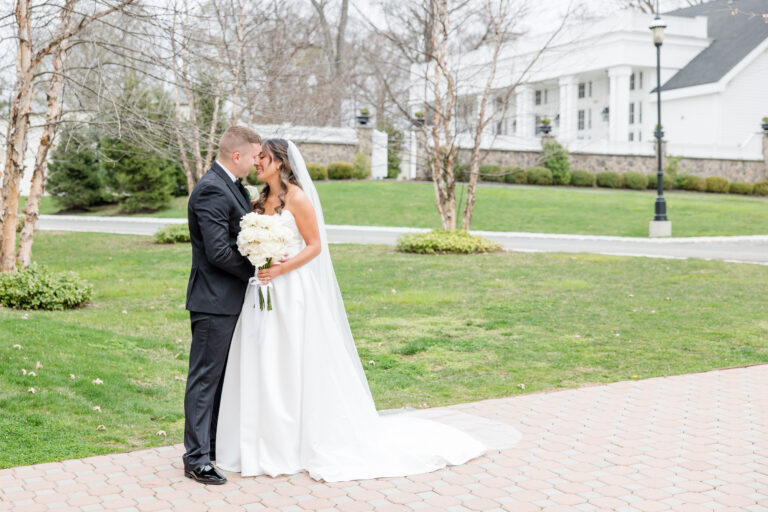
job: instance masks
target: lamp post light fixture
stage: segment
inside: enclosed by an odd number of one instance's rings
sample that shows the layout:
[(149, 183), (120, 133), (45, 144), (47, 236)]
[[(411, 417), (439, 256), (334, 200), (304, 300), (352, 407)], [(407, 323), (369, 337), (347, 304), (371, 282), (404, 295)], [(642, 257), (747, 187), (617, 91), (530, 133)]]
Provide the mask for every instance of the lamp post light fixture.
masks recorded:
[(666, 210), (666, 203), (663, 194), (662, 144), (661, 101), (660, 51), (664, 38), (664, 30), (666, 26), (659, 16), (657, 7), (657, 14), (649, 28), (651, 29), (653, 42), (656, 47), (657, 95), (657, 128), (655, 132), (657, 151), (657, 195), (655, 203), (655, 213), (653, 221), (650, 224), (650, 237), (656, 237), (671, 236), (671, 222), (667, 219)]

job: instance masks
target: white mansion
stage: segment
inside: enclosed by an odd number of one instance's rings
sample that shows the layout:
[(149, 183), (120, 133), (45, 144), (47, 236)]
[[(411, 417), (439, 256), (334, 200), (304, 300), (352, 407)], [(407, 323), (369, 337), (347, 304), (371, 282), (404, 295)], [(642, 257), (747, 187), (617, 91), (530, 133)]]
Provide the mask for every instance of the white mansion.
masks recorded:
[[(541, 148), (536, 132), (541, 118), (550, 118), (553, 136), (575, 153), (626, 155), (652, 155), (656, 118), (656, 51), (649, 28), (654, 16), (632, 11), (621, 11), (565, 30), (546, 49), (521, 79), (520, 74), (544, 45), (548, 36), (520, 37), (501, 50), (493, 89), (496, 101), (519, 82), (506, 108), (488, 126), (482, 147), (504, 151), (523, 151)], [(763, 160), (761, 118), (768, 115), (768, 24), (759, 13), (768, 13), (768, 0), (719, 0), (661, 14), (666, 27), (665, 38), (661, 48), (662, 124), (668, 154), (696, 158)], [(488, 75), (488, 49), (481, 49), (457, 59), (457, 132), (465, 131), (477, 114), (479, 99)], [(423, 67), (413, 68), (409, 101), (414, 113), (430, 102), (430, 86), (425, 87)], [(468, 147), (470, 136), (459, 137), (459, 147)]]

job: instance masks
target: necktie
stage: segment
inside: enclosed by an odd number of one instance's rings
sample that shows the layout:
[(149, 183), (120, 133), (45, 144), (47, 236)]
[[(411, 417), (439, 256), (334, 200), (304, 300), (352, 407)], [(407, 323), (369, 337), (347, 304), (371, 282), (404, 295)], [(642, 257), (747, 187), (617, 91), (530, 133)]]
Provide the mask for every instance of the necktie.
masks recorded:
[(247, 190), (243, 185), (241, 179), (237, 179), (236, 182), (237, 187), (248, 203), (250, 203), (251, 199), (249, 194)]

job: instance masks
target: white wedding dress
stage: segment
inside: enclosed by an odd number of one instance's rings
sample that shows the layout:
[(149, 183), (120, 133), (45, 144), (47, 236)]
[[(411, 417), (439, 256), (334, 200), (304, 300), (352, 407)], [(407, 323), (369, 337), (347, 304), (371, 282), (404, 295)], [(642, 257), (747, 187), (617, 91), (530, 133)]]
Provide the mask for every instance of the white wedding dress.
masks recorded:
[[(257, 281), (252, 280), (232, 339), (223, 386), (217, 432), (217, 466), (227, 471), (239, 472), (246, 476), (292, 474), (306, 470), (313, 478), (330, 482), (425, 473), (450, 465), (461, 464), (486, 452), (488, 447), (462, 431), (442, 423), (398, 415), (378, 416), (353, 342), (329, 257), (321, 209), (313, 186), (305, 171), (297, 173), (302, 186), (313, 197), (323, 240), (323, 253), (310, 263), (279, 276), (272, 281), (272, 311), (259, 309)], [(290, 257), (306, 247), (291, 212), (284, 209), (278, 218), (294, 233), (286, 251)], [(290, 161), (295, 172), (303, 163), (292, 144), (294, 155)], [(319, 266), (330, 266), (330, 277)]]

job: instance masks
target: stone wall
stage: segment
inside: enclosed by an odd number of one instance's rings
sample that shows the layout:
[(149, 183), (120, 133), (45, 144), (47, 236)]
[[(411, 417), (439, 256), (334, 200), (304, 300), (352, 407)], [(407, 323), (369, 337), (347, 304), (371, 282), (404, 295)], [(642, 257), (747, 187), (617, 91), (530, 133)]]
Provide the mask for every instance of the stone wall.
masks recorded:
[(307, 163), (313, 162), (320, 163), (326, 166), (332, 162), (340, 161), (353, 162), (355, 155), (358, 150), (358, 146), (350, 144), (343, 144), (302, 142), (298, 142), (297, 145)]
[[(768, 180), (768, 133), (763, 138), (764, 161), (693, 158), (682, 158), (678, 164), (683, 172), (704, 177), (713, 176), (720, 176), (732, 181), (740, 181), (755, 182)], [(645, 155), (616, 155), (577, 153), (570, 153), (571, 169), (585, 169), (595, 173), (607, 170), (620, 172), (635, 171), (646, 174), (657, 171), (657, 157)], [(519, 166), (525, 168), (540, 165), (542, 153), (533, 151), (511, 151), (489, 150), (484, 152), (485, 157), (482, 163), (506, 166)], [(458, 160), (462, 162), (468, 162), (470, 157), (470, 149), (459, 149)], [(662, 165), (667, 166), (666, 143), (662, 143), (663, 153)], [(420, 165), (420, 176), (424, 177), (426, 172), (424, 166)]]

